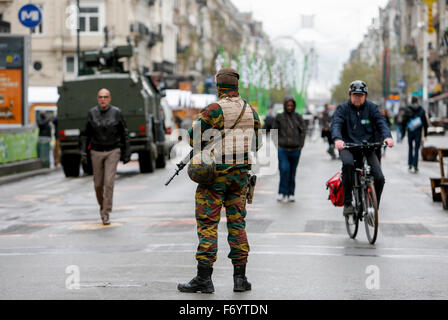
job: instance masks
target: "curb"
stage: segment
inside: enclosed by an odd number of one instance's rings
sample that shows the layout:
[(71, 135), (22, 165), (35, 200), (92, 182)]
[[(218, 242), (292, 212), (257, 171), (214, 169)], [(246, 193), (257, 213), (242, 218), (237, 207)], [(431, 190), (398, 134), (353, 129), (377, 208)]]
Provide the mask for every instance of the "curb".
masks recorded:
[(0, 177), (0, 185), (6, 184), (8, 183), (15, 182), (28, 178), (40, 175), (49, 174), (63, 169), (60, 167), (56, 168), (49, 168), (39, 169), (21, 173), (4, 176)]

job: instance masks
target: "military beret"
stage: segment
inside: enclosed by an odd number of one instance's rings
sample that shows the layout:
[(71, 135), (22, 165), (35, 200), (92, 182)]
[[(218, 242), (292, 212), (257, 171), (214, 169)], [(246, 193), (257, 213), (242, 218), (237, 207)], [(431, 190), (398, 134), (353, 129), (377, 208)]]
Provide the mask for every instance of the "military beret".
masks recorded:
[(234, 85), (238, 86), (239, 74), (237, 70), (230, 68), (221, 68), (216, 75), (216, 83), (219, 84)]

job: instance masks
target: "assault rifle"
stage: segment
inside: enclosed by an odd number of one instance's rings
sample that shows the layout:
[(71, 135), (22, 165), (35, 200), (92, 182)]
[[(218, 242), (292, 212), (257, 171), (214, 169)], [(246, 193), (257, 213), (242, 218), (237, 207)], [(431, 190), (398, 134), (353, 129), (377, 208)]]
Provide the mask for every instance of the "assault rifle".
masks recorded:
[(192, 149), (188, 155), (179, 163), (177, 165), (178, 168), (175, 173), (168, 181), (165, 185), (166, 186), (168, 186), (172, 181), (187, 165), (193, 157), (194, 155), (194, 149)]

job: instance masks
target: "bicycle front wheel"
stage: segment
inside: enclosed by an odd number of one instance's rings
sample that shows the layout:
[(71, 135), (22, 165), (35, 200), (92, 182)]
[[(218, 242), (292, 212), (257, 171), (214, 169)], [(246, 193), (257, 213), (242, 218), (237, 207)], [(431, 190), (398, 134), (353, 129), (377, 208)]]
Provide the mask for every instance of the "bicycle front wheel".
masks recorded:
[(353, 215), (345, 216), (345, 220), (346, 228), (348, 234), (351, 239), (355, 239), (357, 235), (358, 231), (359, 221), (358, 216), (359, 198), (357, 192), (358, 188), (353, 188), (352, 194), (354, 206), (355, 208), (355, 212)]
[(366, 205), (365, 212), (364, 220), (366, 232), (367, 237), (370, 244), (374, 244), (377, 238), (379, 221), (378, 220), (378, 207), (376, 194), (374, 186), (372, 182), (370, 182), (367, 187), (365, 194)]

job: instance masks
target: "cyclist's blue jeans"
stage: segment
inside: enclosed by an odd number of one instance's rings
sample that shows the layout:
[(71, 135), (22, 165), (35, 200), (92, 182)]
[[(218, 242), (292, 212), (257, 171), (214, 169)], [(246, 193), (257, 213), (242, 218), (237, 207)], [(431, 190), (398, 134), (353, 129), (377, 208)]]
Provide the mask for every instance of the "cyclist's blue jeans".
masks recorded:
[[(352, 204), (352, 191), (354, 183), (355, 165), (354, 161), (357, 160), (358, 167), (362, 167), (362, 152), (350, 151), (345, 149), (340, 152), (340, 158), (343, 164), (342, 171), (342, 177), (344, 196), (344, 204)], [(385, 184), (385, 179), (381, 169), (381, 165), (374, 151), (366, 152), (365, 153), (368, 162), (371, 167), (371, 173), (374, 178), (374, 185), (377, 198), (377, 202), (379, 207), (382, 192)]]
[(278, 151), (278, 155), (280, 175), (279, 194), (287, 195), (295, 195), (295, 180), (296, 172), (300, 157), (301, 153), (301, 150), (287, 150), (279, 148)]
[(422, 133), (421, 129), (418, 129), (414, 131), (408, 131), (408, 142), (409, 146), (408, 157), (408, 162), (409, 166), (413, 166), (414, 168), (418, 168), (419, 151), (422, 137)]

